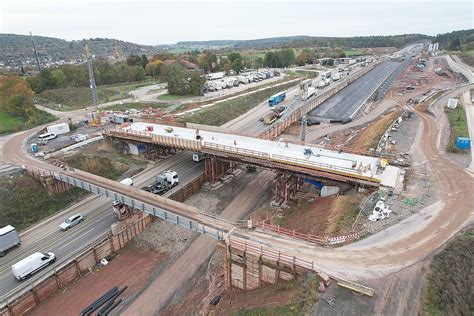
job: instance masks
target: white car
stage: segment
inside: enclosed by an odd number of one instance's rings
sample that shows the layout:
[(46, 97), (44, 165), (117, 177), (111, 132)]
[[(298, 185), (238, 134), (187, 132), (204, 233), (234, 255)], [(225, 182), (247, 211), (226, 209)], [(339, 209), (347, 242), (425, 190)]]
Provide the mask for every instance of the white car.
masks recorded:
[(60, 223), (60, 229), (64, 231), (65, 231), (84, 221), (84, 216), (80, 213), (76, 213), (78, 214), (73, 215), (65, 220), (61, 225)]

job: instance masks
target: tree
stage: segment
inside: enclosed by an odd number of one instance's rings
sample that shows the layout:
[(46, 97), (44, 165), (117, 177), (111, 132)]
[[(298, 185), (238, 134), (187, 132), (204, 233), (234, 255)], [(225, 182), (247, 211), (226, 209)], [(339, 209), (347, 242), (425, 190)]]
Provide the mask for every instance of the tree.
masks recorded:
[(243, 61), (241, 57), (238, 58), (233, 60), (230, 65), (230, 68), (236, 72), (238, 74), (244, 69), (244, 65)]
[(242, 57), (239, 53), (235, 52), (230, 53), (227, 57), (227, 59), (228, 59), (230, 63), (232, 63), (236, 60), (238, 59), (242, 59)]
[(142, 58), (139, 56), (132, 54), (128, 56), (127, 56), (126, 60), (126, 64), (129, 66), (134, 66), (143, 64), (142, 63)]
[(17, 76), (9, 75), (0, 77), (0, 108), (10, 114), (18, 117), (29, 118), (34, 112), (34, 102), (33, 98), (34, 94), (33, 92), (26, 82)]
[(216, 71), (218, 66), (217, 61), (217, 57), (213, 52), (206, 50), (204, 53), (199, 56), (198, 61), (198, 66), (206, 72), (212, 72)]
[(141, 65), (144, 70), (145, 68), (148, 63), (148, 59), (146, 55), (142, 55), (141, 58)]
[(276, 54), (273, 52), (266, 52), (264, 58), (264, 66), (275, 68), (273, 67), (278, 67), (278, 60)]
[(279, 62), (279, 67), (284, 67), (282, 68), (288, 67), (295, 64), (296, 59), (295, 57), (294, 50), (290, 48), (286, 49), (284, 49), (277, 52), (277, 58)]
[(299, 66), (303, 66), (311, 61), (311, 57), (308, 52), (304, 51), (303, 51), (297, 56), (296, 60), (296, 64)]
[(170, 64), (162, 67), (162, 76), (168, 85), (168, 93), (175, 95), (187, 95), (192, 94), (197, 95), (202, 94), (202, 89), (205, 82), (205, 78), (201, 72), (187, 70), (177, 62), (174, 62)]
[(160, 74), (162, 63), (163, 65), (163, 61), (159, 60), (153, 60), (146, 65), (145, 70), (146, 75), (150, 75), (154, 77)]

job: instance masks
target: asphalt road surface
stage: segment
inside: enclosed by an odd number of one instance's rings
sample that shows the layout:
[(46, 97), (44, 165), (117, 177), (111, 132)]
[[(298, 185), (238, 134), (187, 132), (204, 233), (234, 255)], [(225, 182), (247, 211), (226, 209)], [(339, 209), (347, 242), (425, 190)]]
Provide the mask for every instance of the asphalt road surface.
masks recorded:
[[(11, 249), (5, 257), (0, 258), (0, 297), (20, 284), (14, 277), (11, 270), (12, 265), (31, 254), (38, 251), (55, 253), (58, 261), (74, 253), (110, 229), (110, 225), (116, 220), (112, 211), (112, 200), (94, 195), (90, 195), (59, 214), (48, 219), (21, 234), (22, 246)], [(134, 177), (134, 186), (142, 187), (153, 182), (156, 175), (166, 170), (174, 170), (178, 172), (180, 183), (185, 184), (198, 174), (203, 172), (204, 164), (192, 161), (192, 153), (186, 152), (178, 152), (177, 154), (142, 172)], [(60, 231), (59, 225), (66, 218), (76, 213), (81, 213), (86, 217), (84, 222), (65, 232)], [(48, 268), (45, 268), (23, 283), (29, 283), (54, 268), (55, 263)]]
[(309, 113), (310, 117), (311, 116), (334, 120), (341, 120), (347, 118), (351, 118), (361, 107), (361, 106), (377, 88), (380, 85), (399, 67), (403, 64), (401, 62), (387, 61), (377, 66), (372, 70), (357, 80)]

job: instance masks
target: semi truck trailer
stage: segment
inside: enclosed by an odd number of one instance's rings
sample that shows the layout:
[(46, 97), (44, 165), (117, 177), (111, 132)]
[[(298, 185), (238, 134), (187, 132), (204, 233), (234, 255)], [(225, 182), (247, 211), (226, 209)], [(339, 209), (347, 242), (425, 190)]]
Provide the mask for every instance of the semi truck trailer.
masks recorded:
[(13, 226), (9, 225), (6, 226), (0, 229), (0, 257), (2, 257), (6, 255), (9, 249), (13, 248), (13, 247), (21, 245), (21, 242), (18, 234), (16, 230)]

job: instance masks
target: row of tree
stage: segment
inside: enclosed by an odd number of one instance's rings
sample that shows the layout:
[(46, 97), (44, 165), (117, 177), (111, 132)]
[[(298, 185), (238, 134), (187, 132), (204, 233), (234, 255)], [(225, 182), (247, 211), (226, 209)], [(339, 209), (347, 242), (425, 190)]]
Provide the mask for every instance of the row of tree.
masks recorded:
[(36, 110), (34, 106), (34, 93), (25, 81), (16, 75), (5, 75), (0, 77), (0, 109), (5, 112), (13, 116), (22, 118), (29, 124), (34, 124), (37, 118), (35, 114)]
[[(89, 81), (87, 65), (64, 65), (57, 68), (46, 68), (42, 69), (39, 75), (27, 79), (31, 87), (36, 93), (40, 93), (45, 90), (50, 89), (72, 87), (84, 87), (89, 86)], [(138, 81), (145, 79), (145, 69), (140, 65), (129, 65), (122, 63), (111, 64), (105, 60), (94, 60), (94, 76), (97, 85), (109, 84)]]
[(441, 48), (443, 49), (455, 51), (463, 51), (474, 50), (474, 29), (469, 30), (457, 31), (443, 34), (438, 34), (432, 42), (438, 42)]
[(205, 84), (206, 79), (202, 71), (188, 70), (184, 67), (177, 61), (176, 61), (167, 65), (163, 65), (161, 68), (161, 75), (164, 81), (166, 81), (168, 86), (168, 93), (174, 95), (201, 95), (203, 90), (204, 82)]

